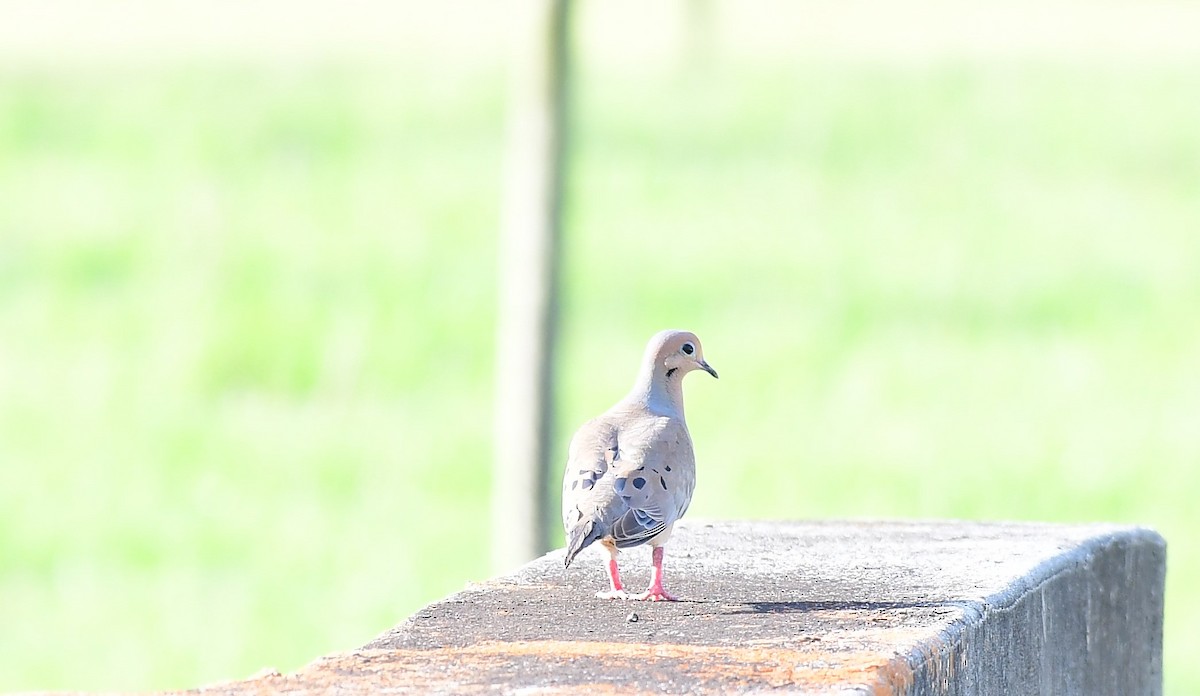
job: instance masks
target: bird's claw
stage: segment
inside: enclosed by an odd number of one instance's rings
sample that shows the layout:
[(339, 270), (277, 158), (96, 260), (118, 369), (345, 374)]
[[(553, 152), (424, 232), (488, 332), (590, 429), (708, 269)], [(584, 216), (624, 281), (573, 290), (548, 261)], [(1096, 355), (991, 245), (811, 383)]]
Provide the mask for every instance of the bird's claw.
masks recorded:
[(606, 599), (614, 599), (627, 600), (631, 598), (631, 596), (623, 590), (615, 589), (614, 590), (604, 591), (600, 591), (595, 594), (595, 598)]

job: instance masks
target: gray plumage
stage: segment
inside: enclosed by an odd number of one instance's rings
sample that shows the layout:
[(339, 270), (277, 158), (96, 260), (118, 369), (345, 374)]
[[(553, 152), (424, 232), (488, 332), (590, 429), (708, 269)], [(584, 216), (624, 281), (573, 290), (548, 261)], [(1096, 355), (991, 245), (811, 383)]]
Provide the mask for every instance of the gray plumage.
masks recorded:
[[(639, 375), (630, 393), (602, 415), (583, 424), (572, 438), (563, 483), (563, 521), (567, 536), (566, 566), (588, 545), (600, 540), (613, 553), (615, 574), (615, 550), (647, 543), (660, 548), (669, 538), (675, 523), (687, 511), (695, 486), (695, 456), (684, 414), (682, 380), (688, 372), (701, 368), (716, 377), (716, 373), (704, 360), (699, 341), (693, 333), (666, 330), (653, 337), (647, 347)], [(620, 590), (619, 581), (613, 576), (614, 590)]]

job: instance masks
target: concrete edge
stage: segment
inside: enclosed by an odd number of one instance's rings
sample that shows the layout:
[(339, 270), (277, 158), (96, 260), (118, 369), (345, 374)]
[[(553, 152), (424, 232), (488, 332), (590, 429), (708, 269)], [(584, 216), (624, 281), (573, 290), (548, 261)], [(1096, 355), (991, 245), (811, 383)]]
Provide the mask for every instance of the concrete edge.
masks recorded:
[[(1014, 609), (1019, 602), (1032, 593), (1037, 592), (1060, 576), (1077, 568), (1090, 565), (1097, 556), (1120, 543), (1148, 542), (1165, 551), (1167, 543), (1163, 536), (1151, 528), (1139, 526), (1130, 526), (1094, 536), (1082, 541), (1076, 546), (1061, 552), (1041, 562), (1011, 586), (980, 600), (966, 600), (950, 603), (963, 609), (963, 616), (955, 620), (933, 639), (920, 643), (891, 662), (883, 675), (886, 685), (903, 693), (911, 686), (918, 671), (928, 667), (936, 667), (944, 652), (958, 644), (973, 626), (985, 620), (990, 613)], [(878, 683), (874, 685), (861, 685), (860, 694), (878, 694)]]
[(1002, 609), (1013, 606), (1022, 598), (1031, 592), (1037, 590), (1060, 574), (1078, 566), (1087, 565), (1099, 554), (1115, 544), (1127, 541), (1146, 541), (1165, 549), (1167, 540), (1152, 529), (1138, 526), (1121, 529), (1087, 539), (1071, 550), (1052, 557), (1034, 567), (1021, 583), (985, 598), (983, 602), (984, 614), (993, 607)]

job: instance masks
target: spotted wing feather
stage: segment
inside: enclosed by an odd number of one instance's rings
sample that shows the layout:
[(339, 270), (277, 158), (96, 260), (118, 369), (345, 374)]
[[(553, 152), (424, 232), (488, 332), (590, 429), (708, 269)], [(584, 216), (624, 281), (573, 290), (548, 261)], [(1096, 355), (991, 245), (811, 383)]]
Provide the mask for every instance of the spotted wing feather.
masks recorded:
[(600, 512), (606, 508), (612, 495), (613, 478), (611, 468), (618, 456), (617, 427), (602, 417), (584, 424), (576, 433), (571, 442), (563, 480), (562, 513), (568, 542), (565, 563), (569, 564), (582, 549), (607, 534), (607, 526)]
[(641, 433), (631, 433), (634, 444), (629, 457), (623, 457), (615, 475), (613, 489), (625, 508), (612, 525), (612, 537), (618, 547), (636, 546), (651, 540), (679, 519), (689, 503), (694, 486), (694, 458), (690, 437), (681, 420), (667, 418), (656, 418), (648, 422)]

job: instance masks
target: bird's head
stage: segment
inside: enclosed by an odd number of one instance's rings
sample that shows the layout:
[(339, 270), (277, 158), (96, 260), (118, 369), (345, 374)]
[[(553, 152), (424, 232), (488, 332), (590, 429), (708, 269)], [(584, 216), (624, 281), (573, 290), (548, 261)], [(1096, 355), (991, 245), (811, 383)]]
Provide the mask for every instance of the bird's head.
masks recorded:
[(691, 332), (674, 330), (659, 332), (651, 341), (647, 352), (654, 355), (654, 363), (665, 368), (668, 378), (678, 373), (680, 377), (693, 370), (702, 370), (717, 378), (718, 374), (704, 359), (702, 346), (697, 336)]

